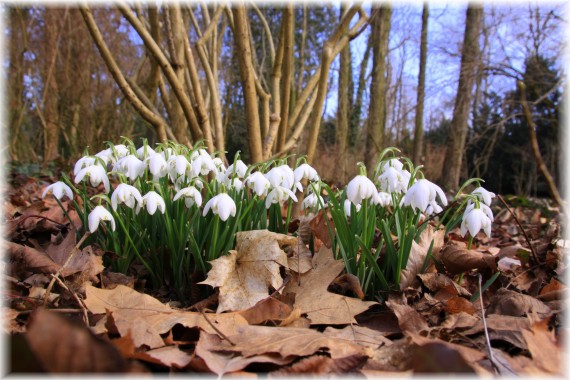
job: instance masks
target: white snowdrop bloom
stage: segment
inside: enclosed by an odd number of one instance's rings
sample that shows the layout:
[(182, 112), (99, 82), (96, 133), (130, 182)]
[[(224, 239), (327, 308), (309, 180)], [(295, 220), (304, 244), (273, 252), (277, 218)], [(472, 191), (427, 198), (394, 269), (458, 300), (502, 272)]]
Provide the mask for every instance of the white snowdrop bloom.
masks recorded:
[(113, 153), (111, 148), (107, 148), (95, 154), (95, 156), (103, 160), (106, 166), (109, 162), (113, 162), (117, 161), (114, 159)]
[(172, 155), (167, 162), (168, 166), (168, 173), (169, 177), (173, 182), (177, 178), (181, 176), (185, 176), (192, 172), (192, 166), (185, 156), (181, 155)]
[[(478, 208), (482, 210), (488, 218), (493, 222), (494, 218), (492, 210), (488, 206), (483, 203), (480, 203)], [(468, 204), (464, 212), (464, 216), (469, 213), (472, 209), (476, 208), (476, 204), (470, 203), (472, 204)]]
[(204, 207), (203, 216), (205, 216), (211, 208), (213, 213), (218, 215), (222, 221), (226, 221), (230, 215), (235, 217), (237, 209), (234, 200), (230, 196), (225, 193), (220, 193), (214, 197), (209, 200)]
[(142, 202), (137, 205), (136, 210), (137, 215), (141, 208), (146, 206), (147, 211), (151, 216), (155, 213), (157, 209), (164, 215), (166, 206), (163, 198), (156, 191), (150, 191), (142, 197)]
[(130, 154), (130, 152), (128, 148), (124, 145), (123, 144), (119, 144), (114, 146), (116, 153), (116, 158), (117, 160)]
[(270, 183), (272, 187), (276, 187), (281, 186), (283, 182), (285, 179), (286, 174), (283, 170), (282, 167), (274, 167), (271, 169), (266, 173), (264, 175), (266, 178)]
[(437, 214), (444, 210), (442, 208), (442, 207), (437, 204), (436, 202), (431, 202), (426, 209), (425, 213), (428, 215)]
[(200, 192), (196, 188), (192, 186), (187, 187), (182, 189), (177, 192), (173, 198), (173, 202), (183, 197), (187, 208), (192, 207), (195, 203), (199, 208), (202, 204), (202, 197)]
[(205, 149), (201, 148), (197, 150), (194, 150), (190, 155), (190, 160), (192, 161), (196, 159), (200, 156), (209, 156), (211, 159), (211, 157), (207, 151)]
[(391, 160), (386, 161), (382, 167), (382, 171), (384, 172), (385, 171), (389, 168), (391, 167), (397, 169), (395, 170), (401, 171), (403, 168), (403, 164), (398, 159), (394, 158), (390, 159)]
[(58, 181), (46, 187), (42, 194), (42, 198), (45, 198), (47, 194), (51, 192), (58, 200), (62, 198), (65, 194), (69, 199), (73, 199), (73, 193), (70, 187), (63, 182), (62, 181)]
[(491, 192), (488, 191), (482, 187), (479, 187), (474, 190), (471, 194), (477, 196), (479, 200), (483, 202), (485, 205), (490, 206), (492, 202), (492, 198), (494, 198), (495, 194)]
[(192, 176), (196, 176), (200, 175), (205, 176), (212, 172), (218, 173), (217, 168), (210, 155), (206, 153), (207, 154), (201, 154), (197, 157), (191, 161), (192, 169)]
[(239, 191), (242, 190), (243, 186), (243, 183), (239, 178), (235, 177), (236, 178), (227, 179), (226, 183), (225, 183), (228, 188), (234, 188)]
[(377, 192), (376, 188), (374, 184), (370, 179), (363, 175), (357, 175), (348, 183), (346, 191), (347, 198), (354, 204), (357, 205), (361, 204), (364, 199), (372, 199)]
[(312, 208), (318, 208), (322, 207), (321, 205), (325, 206), (324, 205), (324, 201), (322, 197), (317, 195), (313, 193), (309, 193), (305, 198), (301, 204), (301, 208), (303, 209)]
[(407, 206), (408, 205), (422, 212), (426, 212), (428, 206), (436, 203), (436, 197), (439, 197), (440, 202), (443, 206), (447, 206), (447, 199), (441, 188), (433, 183), (425, 179), (420, 179), (410, 187), (402, 200), (402, 204)]
[[(350, 217), (351, 215), (351, 202), (349, 199), (345, 199), (344, 204), (344, 212), (347, 217)], [(357, 204), (355, 205), (357, 213), (359, 211), (360, 211), (361, 208), (361, 204)]]
[(373, 204), (378, 205), (385, 207), (390, 206), (392, 202), (392, 198), (390, 194), (385, 192), (380, 191), (373, 196), (372, 201)]
[(288, 199), (292, 199), (297, 203), (297, 198), (293, 192), (289, 189), (285, 187), (281, 186), (277, 186), (272, 189), (268, 194), (266, 198), (265, 204), (267, 209), (273, 204), (279, 203), (280, 204)]
[(166, 161), (168, 161), (171, 157), (176, 155), (172, 148), (168, 147), (168, 148), (163, 149), (159, 152)]
[(293, 188), (293, 186), (296, 187), (298, 191), (302, 192), (303, 188), (300, 182), (295, 180), (295, 175), (293, 169), (292, 169), (287, 165), (281, 165), (279, 167), (284, 175), (284, 178), (281, 184), (281, 186), (285, 187), (289, 189)]
[(120, 159), (114, 164), (113, 170), (122, 173), (129, 179), (133, 181), (137, 178), (142, 176), (146, 168), (145, 163), (134, 155), (128, 155)]
[(308, 164), (304, 163), (300, 165), (294, 170), (294, 174), (295, 180), (297, 183), (303, 179), (307, 179), (311, 181), (316, 181), (320, 180), (320, 178), (316, 170)]
[(225, 165), (222, 159), (218, 157), (216, 157), (212, 159), (212, 160), (217, 169), (218, 173), (223, 173), (227, 170), (226, 169)]
[(245, 182), (249, 188), (253, 189), (254, 193), (259, 196), (265, 196), (268, 192), (271, 185), (269, 181), (261, 172), (257, 171), (248, 175), (248, 176), (245, 180)]
[(239, 178), (244, 178), (246, 174), (248, 168), (243, 161), (239, 160), (237, 160), (237, 161), (231, 164), (225, 171), (226, 176), (229, 177), (233, 175), (235, 169), (235, 175), (236, 173)]
[(91, 166), (97, 164), (97, 161), (95, 157), (89, 156), (84, 156), (77, 161), (74, 166), (74, 176), (76, 176), (80, 170), (86, 167)]
[(472, 237), (475, 237), (480, 230), (483, 230), (488, 237), (492, 236), (491, 235), (491, 227), (492, 221), (484, 211), (480, 208), (470, 208), (464, 213), (463, 218), (461, 225), (460, 230), (462, 237), (464, 237), (468, 231)]
[(89, 178), (91, 186), (95, 187), (102, 183), (104, 184), (105, 190), (108, 193), (110, 190), (109, 180), (108, 179), (107, 174), (104, 168), (98, 165), (94, 165), (83, 168), (79, 171), (75, 177), (75, 182), (76, 184), (80, 182), (85, 178)]
[(146, 158), (145, 160), (148, 164), (149, 171), (153, 175), (153, 179), (156, 180), (163, 177), (167, 174), (168, 170), (168, 166), (167, 162), (162, 154), (158, 153), (154, 153)]
[(135, 201), (142, 204), (142, 198), (139, 190), (135, 187), (127, 184), (121, 183), (116, 188), (111, 196), (111, 202), (112, 208), (116, 211), (119, 204), (123, 203), (131, 209), (135, 207)]
[(402, 193), (406, 192), (410, 178), (411, 174), (406, 170), (399, 170), (392, 166), (386, 168), (382, 174), (378, 178), (378, 182), (381, 189), (385, 192), (392, 193)]
[(155, 150), (150, 147), (149, 145), (144, 145), (137, 149), (136, 153), (138, 158), (142, 160), (143, 160), (151, 156), (152, 155), (156, 154)]
[(111, 228), (114, 232), (116, 227), (115, 225), (115, 221), (111, 213), (103, 206), (99, 205), (100, 206), (96, 206), (88, 216), (88, 224), (90, 232), (93, 233), (97, 230), (101, 221), (109, 221), (111, 224)]

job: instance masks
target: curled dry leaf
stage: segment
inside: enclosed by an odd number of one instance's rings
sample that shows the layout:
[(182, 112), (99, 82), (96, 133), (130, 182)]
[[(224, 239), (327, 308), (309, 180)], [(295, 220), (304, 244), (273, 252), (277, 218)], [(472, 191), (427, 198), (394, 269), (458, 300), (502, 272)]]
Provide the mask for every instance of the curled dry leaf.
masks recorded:
[(325, 356), (317, 355), (302, 359), (289, 367), (278, 370), (270, 373), (273, 376), (288, 376), (302, 374), (320, 375), (341, 374), (345, 375), (353, 372), (363, 364), (368, 359), (364, 356), (360, 355), (354, 355), (347, 357), (334, 360)]
[(128, 334), (119, 338), (111, 340), (111, 342), (121, 353), (125, 358), (132, 359), (137, 359), (143, 361), (168, 367), (183, 368), (187, 366), (191, 361), (192, 355), (181, 350), (177, 346), (173, 345), (147, 351), (142, 351), (138, 350), (138, 346), (134, 342), (130, 334)]
[(104, 268), (101, 256), (96, 256), (90, 247), (79, 249), (75, 252), (74, 251), (77, 244), (74, 231), (70, 231), (64, 239), (58, 244), (50, 244), (46, 249), (46, 254), (53, 259), (53, 261), (62, 266), (65, 265), (69, 257), (73, 254), (73, 256), (61, 272), (62, 277), (66, 277), (72, 274), (80, 272), (83, 274), (83, 278), (92, 280), (94, 282), (98, 282), (97, 275), (102, 272)]
[(272, 297), (268, 297), (260, 301), (255, 305), (249, 309), (238, 312), (238, 314), (245, 318), (250, 325), (260, 324), (266, 321), (280, 321), (288, 318), (293, 310), (292, 307)]
[(353, 296), (363, 300), (365, 296), (361, 288), (360, 283), (358, 277), (350, 273), (346, 273), (334, 279), (329, 288), (332, 292), (333, 291), (338, 294)]
[[(133, 321), (134, 318), (140, 318), (145, 321), (153, 333), (164, 334), (170, 331), (174, 325), (178, 324), (188, 328), (198, 328), (212, 334), (217, 333), (211, 324), (215, 325), (219, 331), (227, 335), (232, 334), (239, 325), (246, 325), (247, 321), (241, 316), (236, 313), (218, 314), (202, 314), (198, 312), (184, 312), (173, 309), (148, 295), (140, 293), (132, 289), (122, 285), (110, 290), (96, 288), (90, 285), (86, 285), (86, 295), (85, 304), (89, 311), (95, 314), (106, 314), (107, 309), (113, 314), (113, 318)], [(107, 331), (106, 324), (107, 318), (103, 317), (93, 329), (98, 333), (103, 333)], [(129, 329), (123, 333), (133, 330)]]
[[(334, 232), (334, 224), (332, 220), (324, 210), (320, 210), (317, 214), (309, 223), (311, 230), (316, 238), (320, 240), (327, 248), (331, 248), (332, 246), (330, 231), (331, 228)], [(328, 223), (326, 222), (328, 217)], [(329, 228), (330, 224), (330, 230)]]
[(335, 260), (331, 250), (324, 247), (314, 255), (313, 261), (314, 269), (300, 276), (300, 283), (296, 280), (290, 281), (286, 286), (284, 292), (296, 293), (295, 304), (295, 308), (299, 308), (302, 313), (306, 313), (312, 324), (343, 324), (356, 323), (354, 316), (363, 312), (377, 302), (362, 301), (358, 299), (339, 295), (329, 292), (327, 289), (330, 283), (342, 272), (344, 265), (343, 260)]
[(333, 337), (344, 339), (369, 348), (375, 349), (385, 345), (391, 345), (392, 341), (386, 338), (382, 332), (365, 327), (354, 325), (350, 325), (342, 329), (338, 329), (333, 327), (327, 327), (322, 334)]
[(518, 317), (535, 313), (541, 318), (550, 315), (552, 312), (548, 306), (536, 298), (513, 291), (501, 287), (490, 300), (490, 304), (487, 310), (487, 314), (498, 314)]
[(89, 329), (82, 325), (74, 324), (61, 316), (43, 309), (38, 309), (33, 315), (28, 328), (26, 339), (30, 347), (46, 371), (57, 373), (92, 373), (125, 372), (128, 368), (127, 363), (113, 345), (93, 335)]
[(561, 354), (560, 348), (557, 343), (555, 338), (554, 331), (549, 331), (548, 326), (549, 319), (545, 319), (533, 324), (530, 330), (522, 330), (522, 333), (527, 343), (528, 348), (535, 363), (546, 371), (555, 374), (561, 374), (563, 369), (562, 367)]
[(441, 273), (427, 273), (417, 275), (426, 288), (433, 292), (436, 292), (440, 290), (449, 286), (454, 287), (458, 295), (465, 297), (471, 297), (472, 295), (470, 292), (458, 284), (447, 276)]
[(448, 245), (443, 250), (440, 257), (447, 271), (453, 275), (462, 273), (474, 269), (487, 269), (496, 270), (497, 266), (494, 256), (473, 250), (469, 250), (461, 248), (455, 245)]
[(18, 244), (12, 242), (4, 241), (5, 248), (11, 259), (17, 262), (22, 262), (27, 269), (37, 272), (54, 274), (59, 270), (61, 266), (53, 261), (48, 255), (34, 248)]
[(294, 272), (302, 274), (307, 272), (312, 269), (312, 254), (308, 247), (299, 238), (298, 243), (292, 249), (292, 255), (288, 257), (287, 261), (289, 269)]
[(429, 327), (427, 323), (423, 317), (414, 309), (408, 305), (398, 303), (395, 299), (391, 299), (385, 303), (394, 313), (396, 315), (400, 327), (403, 332), (407, 332), (418, 333), (422, 331), (427, 330)]
[(243, 310), (253, 306), (258, 302), (269, 295), (269, 288), (280, 289), (283, 283), (283, 279), (280, 274), (280, 266), (287, 267), (287, 256), (281, 247), (288, 246), (293, 246), (297, 244), (297, 238), (262, 230), (255, 231), (245, 231), (236, 234), (237, 246), (237, 251), (230, 251), (229, 255), (223, 256), (211, 262), (212, 268), (208, 273), (206, 280), (200, 283), (219, 288), (219, 301), (217, 312)]
[(421, 233), (418, 244), (413, 240), (406, 268), (401, 271), (400, 289), (402, 290), (414, 285), (416, 281), (416, 276), (420, 274), (428, 253), (431, 244), (433, 239), (433, 245), (432, 252), (439, 252), (444, 242), (445, 231), (442, 228), (437, 231), (430, 225)]

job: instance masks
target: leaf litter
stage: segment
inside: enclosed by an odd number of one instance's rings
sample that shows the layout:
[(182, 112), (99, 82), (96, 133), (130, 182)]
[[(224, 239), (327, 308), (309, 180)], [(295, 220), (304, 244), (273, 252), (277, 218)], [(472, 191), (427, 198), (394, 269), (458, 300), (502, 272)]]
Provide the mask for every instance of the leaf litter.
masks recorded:
[[(513, 211), (525, 229), (533, 231), (528, 242), (510, 213), (498, 212), (492, 238), (478, 234), (470, 251), (456, 231), (446, 237), (430, 228), (412, 248), (409, 265), (402, 273), (402, 289), (374, 300), (362, 300), (358, 285), (343, 270), (343, 262), (333, 258), (324, 212), (298, 222), (300, 238), (261, 231), (238, 235), (236, 250), (212, 264), (214, 269), (203, 283), (216, 288), (213, 299), (190, 312), (149, 294), (138, 278), (103, 270), (102, 253), (95, 247), (82, 247), (68, 260), (76, 244), (75, 233), (55, 202), (40, 200), (41, 186), (31, 182), (19, 192), (12, 190), (3, 208), (7, 219), (4, 246), (6, 252), (4, 329), (10, 336), (11, 368), (17, 372), (25, 362), (37, 364), (34, 371), (58, 373), (150, 373), (159, 371), (244, 376), (266, 373), (274, 376), (351, 374), (369, 376), (447, 373), (485, 375), (562, 375), (565, 298), (566, 242), (560, 239), (560, 223), (546, 211), (518, 206)], [(487, 282), (498, 268), (501, 272), (483, 294), (484, 311), (478, 299), (478, 274)], [(436, 239), (431, 253), (436, 265), (421, 273), (432, 237)], [(45, 300), (49, 282), (58, 271), (60, 277)], [(493, 359), (489, 358), (486, 333), (491, 340)], [(463, 282), (458, 283), (457, 274), (464, 272)], [(310, 240), (316, 252), (308, 249)]]

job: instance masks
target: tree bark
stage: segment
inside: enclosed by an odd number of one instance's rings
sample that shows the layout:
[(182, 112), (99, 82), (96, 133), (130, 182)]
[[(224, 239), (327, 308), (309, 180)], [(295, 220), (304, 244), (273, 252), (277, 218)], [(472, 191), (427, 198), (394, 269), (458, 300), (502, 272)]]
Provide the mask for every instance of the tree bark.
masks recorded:
[(414, 140), (413, 151), (413, 162), (417, 165), (423, 164), (423, 126), (424, 108), (425, 86), (427, 59), (427, 37), (429, 13), (429, 6), (427, 2), (423, 4), (422, 19), (422, 23), (420, 49), (420, 57), (417, 96), (417, 102), (415, 120)]
[(368, 170), (374, 172), (377, 158), (380, 151), (384, 143), (384, 137), (386, 114), (386, 89), (387, 87), (385, 75), (386, 71), (386, 61), (388, 53), (388, 41), (391, 24), (391, 19), (392, 9), (390, 4), (387, 3), (380, 5), (372, 19), (372, 36), (373, 64), (370, 94), (369, 111), (365, 152), (365, 164)]
[(44, 31), (46, 51), (48, 57), (45, 62), (45, 66), (43, 72), (43, 78), (45, 85), (43, 100), (43, 111), (45, 123), (44, 128), (44, 162), (48, 162), (54, 160), (58, 155), (59, 137), (60, 133), (58, 107), (58, 87), (54, 72), (55, 62), (58, 50), (58, 33), (59, 27), (57, 22), (59, 13), (54, 9), (50, 9), (46, 8), (44, 12)]
[[(338, 152), (337, 160), (339, 172), (339, 176), (338, 180), (342, 182), (346, 181), (346, 164), (347, 144), (349, 124), (349, 105), (352, 101), (351, 97), (352, 93), (349, 88), (352, 84), (351, 77), (351, 63), (350, 43), (340, 52), (340, 63), (338, 85), (338, 96), (337, 117), (335, 135), (337, 154)], [(343, 14), (347, 11), (348, 7), (344, 2), (340, 8), (340, 19), (342, 20)]]
[(444, 163), (442, 177), (443, 184), (446, 189), (452, 191), (458, 189), (460, 180), (462, 163), (463, 159), (468, 128), (469, 109), (471, 102), (473, 88), (479, 56), (479, 37), (481, 29), (481, 24), (483, 12), (483, 8), (479, 4), (469, 3), (466, 13), (466, 19), (465, 30), (458, 87), (450, 131), (449, 142)]
[(289, 125), (290, 102), (293, 71), (293, 62), (294, 28), (294, 9), (291, 2), (284, 11), (283, 23), (285, 24), (283, 39), (284, 40), (279, 43), (284, 44), (283, 55), (283, 61), (281, 83), (281, 92), (280, 96), (281, 102), (281, 120), (279, 126), (279, 131), (276, 150), (279, 151), (283, 148), (287, 134)]
[(263, 160), (261, 138), (260, 122), (258, 110), (255, 80), (255, 73), (252, 63), (249, 36), (248, 23), (246, 10), (243, 4), (236, 4), (232, 10), (234, 21), (234, 27), (236, 50), (236, 54), (238, 58), (239, 68), (245, 103), (245, 108), (248, 134), (250, 159), (251, 163), (261, 162)]

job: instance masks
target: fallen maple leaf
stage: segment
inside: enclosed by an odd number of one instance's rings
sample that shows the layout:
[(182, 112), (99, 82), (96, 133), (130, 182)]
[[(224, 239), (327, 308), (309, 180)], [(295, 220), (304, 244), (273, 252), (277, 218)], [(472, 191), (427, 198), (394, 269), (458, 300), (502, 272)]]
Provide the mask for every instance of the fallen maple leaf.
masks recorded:
[(556, 342), (554, 331), (549, 331), (548, 326), (549, 318), (537, 322), (532, 325), (530, 330), (522, 330), (522, 334), (527, 342), (528, 348), (534, 361), (538, 366), (551, 373), (562, 374), (562, 365), (560, 349)]
[(287, 368), (283, 368), (277, 371), (271, 372), (270, 376), (290, 376), (300, 374), (309, 374), (313, 376), (317, 375), (340, 374), (345, 375), (355, 371), (359, 367), (368, 359), (361, 355), (356, 355), (334, 360), (324, 356), (317, 355), (302, 359)]
[(403, 332), (409, 332), (418, 333), (421, 331), (427, 330), (429, 326), (423, 317), (414, 309), (408, 305), (398, 303), (395, 299), (390, 299), (392, 300), (386, 301), (386, 305), (393, 311), (397, 318), (400, 327)]
[(245, 231), (236, 234), (236, 251), (230, 251), (229, 255), (223, 256), (211, 262), (212, 268), (208, 273), (206, 280), (199, 283), (219, 287), (219, 301), (217, 312), (243, 310), (253, 306), (258, 302), (269, 295), (269, 287), (280, 289), (283, 283), (283, 279), (280, 274), (280, 267), (287, 267), (287, 255), (281, 248), (287, 245), (292, 246), (297, 244), (297, 238), (275, 233), (265, 230), (258, 230), (254, 231)]
[(60, 315), (43, 309), (38, 309), (33, 315), (27, 331), (26, 338), (30, 347), (46, 371), (58, 373), (82, 373), (125, 372), (128, 368), (127, 363), (113, 345), (93, 335), (89, 329), (82, 325), (72, 323)]
[(468, 250), (455, 245), (449, 245), (444, 248), (439, 256), (440, 261), (444, 264), (447, 271), (452, 274), (459, 274), (474, 269), (484, 269), (489, 268), (494, 271), (497, 267), (496, 262), (496, 257), (492, 255), (479, 252), (475, 250)]
[(250, 325), (260, 324), (260, 323), (271, 320), (284, 320), (289, 317), (294, 308), (272, 297), (265, 298), (252, 307), (246, 310), (237, 312), (246, 319)]
[(503, 288), (499, 288), (490, 300), (490, 304), (487, 310), (487, 314), (497, 314), (513, 316), (522, 316), (528, 314), (536, 313), (540, 317), (544, 317), (552, 313), (551, 309), (545, 304), (536, 298)]
[(25, 267), (29, 270), (38, 271), (42, 273), (49, 273), (54, 274), (59, 270), (61, 266), (53, 261), (48, 255), (34, 248), (18, 244), (12, 242), (4, 241), (5, 247), (12, 260), (19, 262), (23, 262)]
[(296, 294), (295, 303), (295, 307), (300, 309), (302, 313), (306, 313), (312, 324), (327, 324), (331, 325), (356, 323), (354, 316), (363, 312), (377, 302), (365, 301), (328, 292), (327, 288), (332, 281), (342, 272), (344, 265), (343, 260), (335, 260), (331, 250), (323, 247), (314, 255), (313, 262), (315, 269), (300, 276), (300, 281), (294, 280), (290, 281), (285, 288), (284, 293), (290, 292)]
[(429, 273), (425, 274), (419, 274), (418, 276), (426, 288), (433, 292), (436, 292), (443, 288), (450, 286), (454, 287), (456, 290), (458, 295), (466, 297), (471, 297), (472, 295), (470, 292), (458, 284), (447, 276), (441, 273)]
[(435, 231), (431, 225), (428, 225), (425, 230), (421, 233), (418, 244), (413, 240), (406, 268), (401, 271), (400, 288), (402, 290), (414, 285), (416, 281), (416, 276), (420, 274), (428, 253), (430, 246), (433, 240), (432, 254), (439, 251), (443, 245), (444, 241), (445, 231), (442, 229)]

